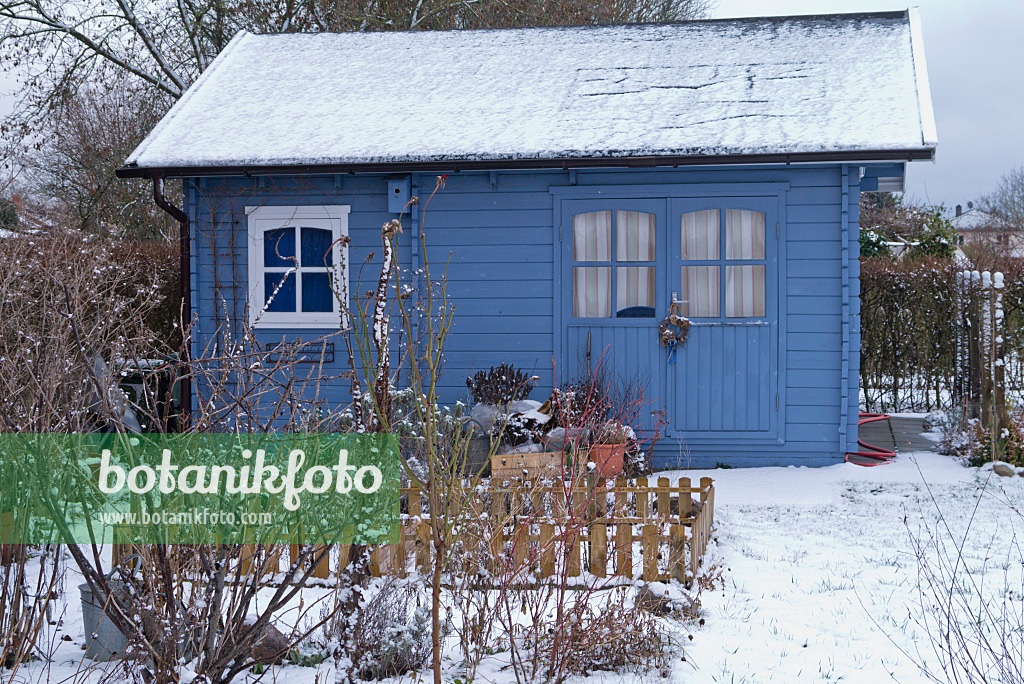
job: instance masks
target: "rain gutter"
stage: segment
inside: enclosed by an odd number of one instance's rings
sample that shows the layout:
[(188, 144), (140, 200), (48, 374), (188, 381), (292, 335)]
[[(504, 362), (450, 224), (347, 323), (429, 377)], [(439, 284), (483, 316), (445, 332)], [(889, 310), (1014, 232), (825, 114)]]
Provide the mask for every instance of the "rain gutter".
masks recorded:
[(935, 160), (935, 147), (925, 147), (894, 150), (862, 150), (796, 153), (761, 154), (617, 156), (566, 158), (519, 158), (476, 160), (443, 160), (349, 163), (254, 165), (221, 165), (150, 167), (125, 166), (115, 170), (119, 178), (135, 178), (160, 177), (169, 178), (227, 176), (312, 175), (372, 173), (452, 172), (486, 170), (617, 168), (643, 168), (709, 165), (742, 165), (820, 163), (839, 163), (862, 164), (883, 161)]

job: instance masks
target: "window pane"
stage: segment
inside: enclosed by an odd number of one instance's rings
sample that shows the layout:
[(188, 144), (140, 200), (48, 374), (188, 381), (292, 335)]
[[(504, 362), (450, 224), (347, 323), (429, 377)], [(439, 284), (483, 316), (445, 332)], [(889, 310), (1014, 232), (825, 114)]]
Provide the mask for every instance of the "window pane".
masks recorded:
[(765, 215), (760, 212), (728, 209), (726, 213), (726, 259), (765, 259)]
[(719, 213), (717, 209), (687, 213), (682, 216), (682, 246), (681, 255), (684, 260), (703, 260), (718, 259), (720, 254), (719, 241), (720, 225)]
[(303, 272), (301, 276), (302, 280), (302, 294), (301, 299), (303, 312), (332, 312), (334, 297), (330, 288), (329, 273)]
[(295, 266), (296, 251), (295, 246), (295, 228), (281, 228), (265, 231), (264, 236), (264, 267), (290, 267)]
[[(264, 309), (269, 312), (296, 312), (296, 280), (293, 273), (266, 273), (264, 285), (265, 292), (264, 297), (265, 302), (273, 297), (273, 301)], [(282, 283), (276, 294), (274, 292), (280, 282)]]
[(573, 257), (575, 261), (611, 261), (611, 211), (600, 211), (574, 215), (573, 236)]
[(578, 267), (573, 269), (573, 317), (611, 318), (611, 267)]
[(742, 266), (726, 266), (726, 316), (731, 318), (746, 317), (765, 317), (765, 265), (744, 265)]
[(301, 232), (301, 265), (306, 268), (313, 267), (324, 267), (333, 265), (333, 256), (331, 248), (332, 240), (332, 231), (325, 229), (310, 228), (302, 227)]
[(700, 317), (720, 317), (720, 275), (718, 266), (690, 266), (681, 268), (681, 292), (682, 308), (685, 316)]
[(653, 318), (655, 314), (655, 267), (618, 267), (616, 275), (616, 316), (622, 318)]
[(616, 228), (617, 242), (616, 260), (620, 262), (639, 261), (652, 261), (656, 260), (655, 247), (655, 218), (653, 214), (631, 211), (616, 211)]

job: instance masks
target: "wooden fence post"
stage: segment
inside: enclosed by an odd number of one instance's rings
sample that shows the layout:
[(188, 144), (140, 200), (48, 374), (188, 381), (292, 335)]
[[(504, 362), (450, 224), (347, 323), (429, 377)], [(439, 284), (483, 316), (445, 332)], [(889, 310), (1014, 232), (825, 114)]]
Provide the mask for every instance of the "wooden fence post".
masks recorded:
[(541, 563), (541, 577), (551, 577), (555, 572), (555, 562), (554, 525), (550, 523), (541, 524), (540, 533)]
[(648, 496), (648, 482), (647, 478), (637, 478), (636, 483), (636, 487), (640, 490), (636, 494), (636, 517), (647, 520), (650, 516), (650, 508)]
[[(679, 497), (679, 514), (681, 519), (692, 517), (692, 499), (689, 491), (681, 491)], [(689, 490), (692, 486), (690, 478), (682, 478), (680, 481), (680, 488), (684, 490)]]
[(657, 495), (657, 514), (660, 519), (667, 520), (671, 515), (670, 506), (671, 494), (668, 488), (671, 486), (669, 478), (663, 477), (659, 477), (657, 481), (658, 490)]
[(653, 524), (643, 525), (642, 538), (643, 566), (642, 578), (646, 581), (656, 581), (658, 578), (658, 571), (657, 554), (659, 538), (658, 537), (658, 526)]
[(430, 566), (431, 552), (430, 548), (431, 542), (431, 526), (425, 522), (419, 522), (416, 527), (416, 539), (415, 543), (416, 553), (416, 566), (418, 571), (425, 575), (429, 570)]
[(672, 525), (670, 528), (670, 541), (669, 574), (671, 580), (679, 582), (683, 584), (687, 584), (686, 565), (686, 548), (685, 533), (686, 527), (682, 525)]
[(607, 562), (607, 528), (605, 522), (597, 522), (590, 527), (589, 542), (590, 573), (597, 577), (603, 578), (606, 577)]
[(566, 547), (567, 576), (576, 577), (581, 574), (581, 566), (580, 535), (578, 529), (568, 529), (564, 535)]
[(323, 579), (330, 577), (330, 563), (331, 547), (326, 545), (318, 545), (314, 547), (312, 558), (314, 559), (321, 554), (324, 555), (313, 569), (312, 573), (312, 577)]

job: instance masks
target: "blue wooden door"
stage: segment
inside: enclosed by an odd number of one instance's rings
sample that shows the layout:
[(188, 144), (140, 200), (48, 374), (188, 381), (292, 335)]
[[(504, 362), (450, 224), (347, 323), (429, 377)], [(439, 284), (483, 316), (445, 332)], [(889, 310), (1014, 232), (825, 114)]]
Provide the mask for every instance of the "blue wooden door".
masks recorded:
[[(732, 187), (730, 193), (686, 198), (624, 198), (566, 199), (561, 202), (561, 378), (579, 376), (600, 369), (643, 388), (649, 402), (639, 416), (641, 428), (650, 428), (656, 419), (651, 412), (662, 412), (668, 422), (664, 434), (690, 444), (713, 443), (726, 439), (731, 443), (763, 443), (780, 439), (780, 342), (779, 195), (744, 197)], [(673, 353), (660, 343), (659, 324), (667, 315), (672, 298), (680, 301), (691, 323), (687, 342)]]
[(647, 430), (653, 423), (652, 411), (666, 411), (665, 358), (659, 343), (658, 325), (668, 304), (666, 273), (668, 251), (666, 227), (668, 200), (660, 199), (610, 199), (564, 200), (561, 205), (561, 265), (562, 357), (561, 379), (583, 377), (589, 372), (641, 387), (648, 402), (637, 411), (637, 427)]
[(778, 438), (780, 419), (778, 199), (774, 197), (711, 197), (699, 199), (675, 199), (669, 201), (667, 241), (668, 251), (667, 270), (669, 297), (679, 301), (691, 324), (685, 346), (662, 355), (670, 417), (669, 434), (695, 444), (723, 439), (755, 442)]

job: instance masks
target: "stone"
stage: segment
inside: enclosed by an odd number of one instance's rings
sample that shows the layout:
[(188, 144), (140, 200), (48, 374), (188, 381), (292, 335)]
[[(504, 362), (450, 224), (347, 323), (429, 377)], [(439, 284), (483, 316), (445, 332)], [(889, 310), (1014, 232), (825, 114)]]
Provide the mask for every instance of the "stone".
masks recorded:
[(993, 466), (993, 472), (998, 475), (1004, 477), (1012, 477), (1017, 474), (1015, 468), (1006, 464), (998, 463)]
[[(265, 665), (273, 664), (278, 665), (282, 664), (289, 651), (291, 644), (290, 640), (273, 625), (268, 624), (263, 627), (260, 635), (252, 644), (252, 659), (257, 663)], [(245, 640), (252, 628), (252, 624), (246, 624), (239, 630), (238, 641)]]
[(691, 616), (696, 615), (699, 609), (699, 605), (694, 598), (678, 590), (674, 590), (659, 582), (642, 585), (638, 590), (635, 602), (636, 606), (658, 616), (674, 615), (679, 616)]

